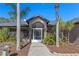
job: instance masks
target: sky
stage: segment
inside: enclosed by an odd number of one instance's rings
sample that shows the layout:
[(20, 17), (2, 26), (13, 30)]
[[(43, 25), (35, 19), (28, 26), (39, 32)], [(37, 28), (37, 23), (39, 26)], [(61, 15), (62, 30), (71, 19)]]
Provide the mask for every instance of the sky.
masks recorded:
[[(38, 16), (38, 15), (43, 17), (49, 20), (50, 21), (52, 21), (56, 19), (56, 17), (55, 4), (53, 3), (27, 3), (29, 4), (25, 3), (21, 3), (20, 6), (21, 9), (25, 7), (28, 7), (29, 5), (30, 10), (26, 16), (25, 15), (25, 19), (28, 19), (34, 16)], [(59, 6), (59, 12), (58, 10), (59, 17), (62, 17), (64, 21), (68, 21), (74, 18), (75, 18), (79, 17), (79, 3), (60, 3)], [(4, 4), (5, 3), (0, 3), (0, 17), (10, 18), (9, 17), (11, 16), (8, 14), (8, 10), (9, 11), (13, 9), (11, 7)]]

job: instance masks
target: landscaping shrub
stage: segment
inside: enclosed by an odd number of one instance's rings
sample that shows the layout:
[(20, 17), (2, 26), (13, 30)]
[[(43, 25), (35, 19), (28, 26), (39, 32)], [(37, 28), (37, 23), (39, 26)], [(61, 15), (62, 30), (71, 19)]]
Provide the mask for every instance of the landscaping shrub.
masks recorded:
[(13, 42), (13, 44), (16, 44), (16, 33), (10, 33), (9, 36), (8, 40), (9, 42)]
[(66, 45), (68, 42), (67, 38), (65, 36), (64, 38), (60, 40), (60, 45)]
[(16, 34), (12, 33), (9, 33), (9, 29), (7, 27), (3, 27), (1, 28), (0, 29), (0, 44), (5, 43), (5, 42), (10, 43), (11, 42), (13, 44), (17, 43), (16, 42)]
[(5, 42), (7, 40), (8, 36), (8, 28), (4, 27), (0, 29), (0, 42)]
[(44, 44), (46, 44), (50, 45), (55, 44), (56, 40), (56, 38), (54, 34), (50, 33), (48, 33), (46, 37), (43, 41)]

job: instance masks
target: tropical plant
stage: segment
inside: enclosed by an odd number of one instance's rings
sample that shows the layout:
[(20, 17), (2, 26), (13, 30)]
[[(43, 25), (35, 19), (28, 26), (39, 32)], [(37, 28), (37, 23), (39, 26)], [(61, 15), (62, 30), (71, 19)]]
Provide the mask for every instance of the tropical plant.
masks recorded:
[[(13, 9), (7, 13), (10, 15), (10, 21), (18, 19), (17, 18), (17, 5), (13, 3), (8, 3), (7, 5), (11, 7)], [(30, 8), (28, 7), (26, 7), (20, 10), (20, 19), (22, 19), (27, 15), (30, 10)]]
[(4, 18), (2, 17), (0, 17), (0, 23), (4, 21)]
[(43, 41), (44, 44), (55, 44), (56, 40), (56, 36), (54, 34), (50, 33), (48, 33), (46, 37)]
[(20, 51), (20, 5), (21, 4), (17, 3), (17, 34), (16, 47), (16, 51)]
[(56, 12), (56, 47), (59, 47), (59, 17), (58, 13), (59, 5), (58, 3), (55, 4)]
[(4, 27), (0, 29), (0, 42), (4, 42), (7, 41), (8, 35), (8, 28)]
[(64, 38), (60, 40), (60, 45), (65, 45), (69, 42), (68, 41), (66, 37), (62, 37)]
[(16, 44), (16, 33), (15, 32), (13, 33), (9, 33), (8, 36), (9, 36), (8, 39), (9, 42), (13, 42), (13, 44)]
[(16, 42), (16, 33), (11, 33), (9, 32), (9, 28), (5, 27), (1, 27), (3, 28), (0, 28), (0, 44), (3, 43), (7, 42), (7, 43), (11, 42), (13, 44), (17, 43)]
[(8, 22), (8, 19), (3, 17), (0, 17), (0, 23), (4, 22)]
[(24, 9), (20, 9), (20, 4), (19, 3), (15, 4), (6, 4), (8, 5), (13, 9), (7, 13), (11, 16), (10, 19), (13, 20), (17, 20), (17, 44), (16, 49), (17, 51), (20, 50), (20, 43), (19, 45), (20, 41), (20, 20), (24, 18), (24, 16), (26, 16), (30, 9), (28, 8), (30, 7), (25, 7)]
[(65, 29), (65, 23), (63, 19), (61, 18), (60, 17), (60, 21), (59, 25), (62, 35), (62, 40), (64, 36), (64, 34), (63, 33)]
[(68, 42), (69, 44), (69, 42), (70, 30), (74, 27), (74, 23), (72, 21), (68, 21), (67, 23), (66, 21), (65, 29), (68, 30), (68, 37), (67, 35)]

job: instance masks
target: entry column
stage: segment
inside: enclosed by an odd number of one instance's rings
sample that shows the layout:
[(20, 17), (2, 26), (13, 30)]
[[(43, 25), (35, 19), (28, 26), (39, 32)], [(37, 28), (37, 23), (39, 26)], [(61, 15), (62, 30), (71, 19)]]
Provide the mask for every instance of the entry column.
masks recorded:
[(34, 27), (33, 29), (33, 41), (34, 39)]
[(42, 33), (42, 27), (41, 30), (41, 41), (42, 39), (42, 35), (43, 31)]

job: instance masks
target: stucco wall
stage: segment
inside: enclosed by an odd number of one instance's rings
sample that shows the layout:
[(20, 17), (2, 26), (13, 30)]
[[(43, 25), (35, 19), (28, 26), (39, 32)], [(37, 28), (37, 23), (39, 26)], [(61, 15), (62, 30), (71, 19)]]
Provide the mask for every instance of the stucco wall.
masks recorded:
[(79, 44), (79, 24), (75, 24), (75, 27), (71, 30), (70, 35), (70, 42), (72, 43)]
[(44, 29), (44, 39), (46, 37), (47, 31), (47, 22), (44, 21), (40, 18), (34, 18), (36, 19), (32, 19), (29, 23), (29, 25), (31, 28), (33, 24), (39, 22), (43, 24), (44, 26), (43, 31)]

